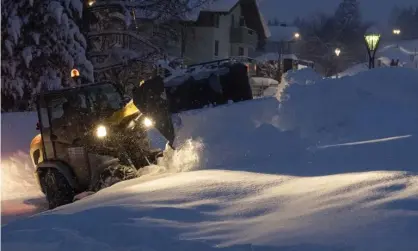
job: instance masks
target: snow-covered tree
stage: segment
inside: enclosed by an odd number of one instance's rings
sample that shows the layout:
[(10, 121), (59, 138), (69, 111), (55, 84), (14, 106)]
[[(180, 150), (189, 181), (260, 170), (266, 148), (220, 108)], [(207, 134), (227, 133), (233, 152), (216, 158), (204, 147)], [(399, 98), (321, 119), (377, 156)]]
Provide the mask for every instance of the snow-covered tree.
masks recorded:
[[(42, 91), (69, 86), (76, 84), (70, 77), (70, 72), (74, 67), (79, 70), (81, 77), (89, 81), (93, 81), (93, 66), (86, 58), (85, 51), (87, 44), (76, 23), (82, 18), (82, 4), (80, 0), (2, 0), (2, 47), (1, 51), (2, 57), (1, 61), (2, 107), (2, 111), (30, 109), (33, 95)], [(19, 101), (24, 100), (23, 104)]]
[(336, 23), (337, 29), (345, 29), (359, 26), (361, 23), (361, 15), (359, 2), (356, 0), (342, 0), (342, 1), (339, 5), (335, 13)]

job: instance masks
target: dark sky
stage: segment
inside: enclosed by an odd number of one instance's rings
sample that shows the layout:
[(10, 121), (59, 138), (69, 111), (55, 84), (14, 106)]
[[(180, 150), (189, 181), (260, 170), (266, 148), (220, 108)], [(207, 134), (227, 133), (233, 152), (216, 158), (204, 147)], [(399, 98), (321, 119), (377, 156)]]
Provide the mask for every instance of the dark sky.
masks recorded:
[[(278, 16), (279, 20), (288, 22), (293, 21), (294, 18), (298, 16), (306, 16), (312, 13), (318, 12), (325, 12), (332, 13), (341, 1), (342, 0), (259, 0), (261, 10), (266, 20), (267, 19)], [(384, 25), (386, 24), (391, 10), (395, 5), (402, 6), (406, 6), (413, 5), (418, 6), (418, 0), (359, 0), (362, 11), (362, 15), (365, 21), (376, 21)]]

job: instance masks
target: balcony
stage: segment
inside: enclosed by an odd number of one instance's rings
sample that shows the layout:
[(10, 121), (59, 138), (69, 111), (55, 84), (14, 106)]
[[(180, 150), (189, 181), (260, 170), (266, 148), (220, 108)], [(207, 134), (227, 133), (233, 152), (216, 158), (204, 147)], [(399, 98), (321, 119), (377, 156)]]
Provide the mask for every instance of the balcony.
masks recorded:
[(237, 43), (249, 45), (255, 47), (257, 46), (258, 38), (256, 31), (253, 30), (243, 26), (239, 27), (235, 27), (231, 28), (230, 37), (230, 42), (233, 43)]

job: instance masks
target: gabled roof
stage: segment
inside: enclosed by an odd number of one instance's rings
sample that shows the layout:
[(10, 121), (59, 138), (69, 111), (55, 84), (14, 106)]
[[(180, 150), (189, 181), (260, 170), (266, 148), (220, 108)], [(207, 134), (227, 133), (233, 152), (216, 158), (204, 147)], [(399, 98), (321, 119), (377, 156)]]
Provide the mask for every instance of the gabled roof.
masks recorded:
[(216, 12), (227, 13), (231, 11), (235, 6), (239, 4), (240, 0), (208, 0), (201, 4), (201, 0), (192, 0), (189, 5), (191, 10), (190, 12), (185, 15), (185, 19), (188, 21), (195, 21), (198, 19), (200, 12)]
[[(202, 5), (202, 0), (192, 0), (189, 5), (192, 11), (186, 13), (184, 17), (184, 21), (197, 21), (198, 18), (201, 12), (209, 12), (228, 13), (232, 11), (242, 0), (206, 0)], [(256, 13), (253, 13), (259, 16), (265, 37), (269, 37), (270, 35), (269, 27), (267, 26), (264, 18), (261, 12), (258, 4), (258, 0), (253, 0), (256, 7)]]

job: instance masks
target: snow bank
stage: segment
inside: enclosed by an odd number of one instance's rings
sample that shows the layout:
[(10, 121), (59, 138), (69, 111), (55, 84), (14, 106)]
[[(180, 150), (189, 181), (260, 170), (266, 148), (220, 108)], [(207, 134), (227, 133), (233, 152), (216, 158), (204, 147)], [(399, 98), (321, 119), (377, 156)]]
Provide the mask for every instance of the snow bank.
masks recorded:
[(303, 69), (295, 70), (290, 70), (284, 74), (283, 79), (284, 85), (296, 83), (300, 84), (304, 84), (308, 85), (309, 84), (313, 84), (317, 81), (321, 80), (322, 76), (316, 72), (315, 71), (314, 69), (310, 68), (301, 68)]
[(355, 75), (361, 72), (369, 70), (368, 65), (367, 63), (359, 63), (361, 64), (356, 64), (350, 67), (342, 72), (338, 74), (338, 77), (351, 76)]
[(34, 169), (28, 154), (29, 150), (29, 146), (32, 139), (37, 133), (36, 129), (37, 117), (35, 113), (27, 112), (20, 113), (3, 113), (1, 121), (1, 173), (2, 195), (2, 200), (21, 199), (29, 199), (40, 195), (34, 179)]
[(297, 80), (287, 85), (278, 98), (283, 102), (279, 112), (280, 122), (280, 128), (287, 130), (299, 130), (303, 136), (322, 143), (333, 143), (351, 140), (360, 140), (368, 138), (390, 137), (394, 136), (412, 134), (417, 131), (418, 117), (418, 70), (403, 68), (381, 68), (357, 74), (351, 77), (344, 77), (337, 79), (325, 79), (317, 82), (313, 85), (305, 85), (305, 80)]

